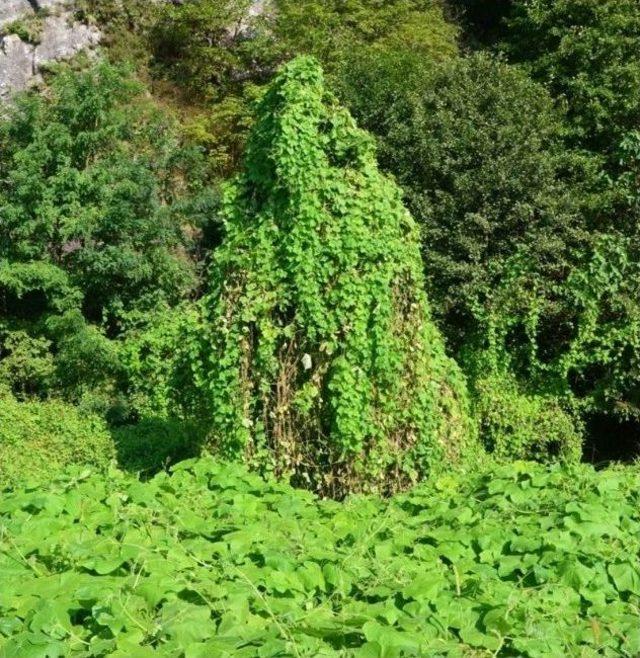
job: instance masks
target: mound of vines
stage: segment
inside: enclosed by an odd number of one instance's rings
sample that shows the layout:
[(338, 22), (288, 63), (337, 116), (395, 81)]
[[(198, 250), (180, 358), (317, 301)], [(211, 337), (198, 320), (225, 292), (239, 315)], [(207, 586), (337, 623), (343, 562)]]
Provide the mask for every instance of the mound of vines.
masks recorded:
[(399, 188), (377, 170), (373, 143), (326, 89), (321, 68), (314, 60), (303, 56), (282, 69), (262, 101), (247, 150), (244, 171), (227, 190), (225, 206), (226, 238), (214, 257), (211, 294), (207, 303), (210, 330), (205, 378), (210, 387), (214, 441), (221, 454), (291, 478), (293, 482), (332, 495), (365, 490), (393, 491), (424, 476), (437, 464), (460, 463), (474, 445), (467, 409), (465, 382), (453, 361), (445, 355), (442, 338), (431, 320), (424, 284), (417, 226), (402, 204)]
[(5, 658), (80, 656), (203, 658), (341, 657), (345, 658), (458, 657), (582, 658), (640, 656), (640, 475), (635, 468), (597, 472), (588, 466), (564, 467), (517, 463), (488, 469), (470, 476), (444, 475), (388, 501), (360, 496), (338, 503), (248, 473), (241, 465), (222, 465), (208, 458), (181, 463), (171, 476), (164, 472), (146, 483), (114, 470), (106, 476), (74, 467), (46, 486), (5, 492), (0, 501), (0, 654)]

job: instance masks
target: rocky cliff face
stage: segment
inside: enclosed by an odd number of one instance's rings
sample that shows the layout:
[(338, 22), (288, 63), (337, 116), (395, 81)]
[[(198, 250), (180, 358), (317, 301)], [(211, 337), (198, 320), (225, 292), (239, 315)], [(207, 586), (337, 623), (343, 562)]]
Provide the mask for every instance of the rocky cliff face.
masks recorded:
[[(0, 0), (0, 35), (4, 32), (4, 36), (0, 36), (0, 102), (6, 102), (14, 93), (25, 89), (38, 80), (40, 71), (47, 63), (71, 58), (79, 52), (96, 46), (100, 40), (100, 34), (98, 30), (74, 20), (72, 10), (67, 0)], [(27, 21), (35, 19), (40, 14), (41, 25), (36, 43), (26, 43), (18, 35), (9, 33), (11, 24), (17, 21)]]
[(32, 15), (38, 11), (51, 10), (63, 7), (67, 4), (67, 0), (0, 0), (0, 29), (8, 24), (25, 16)]

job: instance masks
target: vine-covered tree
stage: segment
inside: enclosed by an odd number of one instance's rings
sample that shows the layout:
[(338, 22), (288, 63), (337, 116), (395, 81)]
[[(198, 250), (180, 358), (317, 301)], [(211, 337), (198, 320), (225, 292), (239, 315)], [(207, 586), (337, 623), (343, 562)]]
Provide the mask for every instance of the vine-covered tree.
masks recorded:
[(402, 204), (400, 189), (377, 170), (373, 141), (325, 89), (322, 70), (313, 58), (297, 58), (280, 72), (261, 104), (246, 154), (245, 170), (228, 189), (226, 199), (226, 240), (214, 256), (211, 293), (207, 303), (210, 325), (207, 379), (212, 403), (213, 439), (224, 455), (243, 458), (259, 468), (291, 476), (297, 482), (334, 496), (355, 490), (394, 490), (427, 474), (435, 465), (460, 463), (475, 444), (467, 412), (465, 383), (455, 363), (445, 355), (442, 338), (432, 321), (425, 293), (417, 226)]

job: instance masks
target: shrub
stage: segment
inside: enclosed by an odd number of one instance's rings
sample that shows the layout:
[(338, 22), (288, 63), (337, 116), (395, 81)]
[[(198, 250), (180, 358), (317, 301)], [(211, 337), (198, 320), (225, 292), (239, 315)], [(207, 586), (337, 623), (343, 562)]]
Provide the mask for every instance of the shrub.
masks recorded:
[(23, 331), (19, 330), (4, 330), (0, 321), (0, 385), (4, 385), (19, 397), (42, 392), (50, 386), (54, 371), (53, 357), (50, 351), (50, 342), (43, 338), (33, 338)]
[(135, 424), (114, 428), (112, 432), (120, 466), (124, 469), (148, 475), (153, 474), (182, 460), (198, 456), (204, 443), (205, 435), (203, 427), (176, 419), (146, 418)]
[(486, 449), (500, 460), (533, 460), (542, 462), (561, 461), (578, 461), (582, 454), (582, 434), (580, 421), (564, 408), (559, 398), (549, 395), (520, 392), (512, 374), (504, 373), (491, 373), (473, 381), (473, 409), (480, 426), (480, 436)]
[(6, 393), (0, 393), (0, 488), (14, 485), (18, 481), (43, 478), (69, 464), (83, 464), (106, 467), (116, 455), (114, 445), (104, 422), (95, 416), (83, 416), (73, 407), (59, 401), (37, 402), (20, 402)]
[[(534, 420), (540, 409), (552, 409), (558, 438), (564, 436), (566, 445), (578, 445), (578, 436), (586, 433), (586, 443), (607, 443), (614, 455), (625, 443), (625, 437), (618, 431), (602, 437), (603, 422), (592, 422), (597, 417), (612, 426), (622, 421), (636, 426), (640, 418), (640, 363), (637, 357), (640, 349), (639, 262), (637, 248), (620, 235), (599, 236), (593, 251), (585, 254), (556, 287), (557, 299), (549, 300), (525, 256), (516, 258), (505, 266), (506, 275), (494, 292), (493, 303), (481, 320), (486, 333), (467, 344), (461, 352), (461, 362), (472, 382), (476, 410), (489, 448), (501, 452), (498, 443), (515, 446), (515, 454), (520, 456), (518, 445), (530, 441), (517, 439), (516, 435), (539, 435), (536, 459), (546, 453), (545, 426), (550, 427), (550, 416), (545, 412), (546, 420)], [(570, 420), (574, 427), (573, 433), (568, 430)], [(569, 411), (568, 418), (563, 417), (562, 410)], [(491, 438), (503, 434), (504, 440)]]
[(244, 173), (226, 191), (226, 239), (213, 257), (211, 293), (207, 303), (210, 325), (207, 360), (213, 439), (218, 450), (227, 457), (240, 457), (260, 468), (292, 476), (294, 481), (333, 495), (364, 489), (393, 490), (427, 474), (435, 465), (460, 463), (474, 442), (468, 417), (465, 382), (455, 363), (445, 356), (442, 338), (429, 317), (416, 225), (402, 205), (399, 188), (377, 171), (373, 143), (326, 90), (321, 69), (314, 59), (299, 58), (284, 68), (259, 106), (258, 120), (248, 146)]
[(195, 304), (185, 304), (175, 308), (157, 312), (141, 327), (131, 329), (124, 337), (121, 350), (124, 386), (130, 412), (134, 416), (140, 417), (175, 418), (202, 417), (202, 399), (199, 389), (202, 378), (194, 355), (198, 355), (203, 328), (200, 306)]
[[(526, 258), (518, 258), (506, 266), (507, 274), (494, 292), (494, 303), (482, 320), (487, 330), (489, 348), (494, 359), (507, 366), (520, 382), (541, 391), (576, 398), (582, 411), (616, 415), (625, 420), (640, 420), (640, 371), (637, 355), (640, 348), (640, 314), (639, 295), (640, 270), (637, 247), (629, 240), (618, 235), (598, 236), (593, 250), (582, 257), (556, 288), (555, 312)], [(467, 368), (473, 365), (477, 352), (473, 346), (462, 356)]]
[(640, 420), (640, 302), (640, 261), (637, 243), (614, 234), (599, 239), (593, 252), (571, 274), (567, 281), (565, 293), (575, 311), (574, 329), (572, 337), (566, 348), (550, 366), (584, 402), (589, 409), (616, 415), (624, 419)]

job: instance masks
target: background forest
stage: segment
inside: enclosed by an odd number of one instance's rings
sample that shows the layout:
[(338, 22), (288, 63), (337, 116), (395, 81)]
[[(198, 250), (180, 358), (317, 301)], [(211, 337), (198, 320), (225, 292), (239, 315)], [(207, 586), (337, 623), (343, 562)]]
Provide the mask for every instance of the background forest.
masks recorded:
[[(637, 0), (186, 0), (179, 2), (77, 0), (76, 19), (98, 26), (104, 36), (101, 50), (51, 67), (38, 88), (17, 96), (0, 117), (0, 490), (0, 574), (32, 583), (0, 594), (0, 656), (557, 656), (640, 656), (637, 459), (640, 449), (640, 10)], [(69, 597), (47, 604), (43, 578), (68, 578)], [(37, 41), (38, 16), (17, 27)], [(101, 534), (113, 539), (102, 559), (94, 542)]]
[[(103, 61), (62, 66), (48, 77), (47, 92), (21, 96), (0, 127), (0, 305), (0, 383), (6, 395), (22, 401), (64, 400), (97, 423), (102, 417), (123, 452), (153, 442), (148, 469), (197, 450), (209, 431), (203, 358), (193, 341), (213, 287), (211, 265), (225, 250), (224, 182), (239, 172), (256, 105), (280, 65), (299, 54), (312, 54), (323, 65), (328, 87), (376, 142), (378, 166), (395, 179), (419, 229), (426, 291), (433, 319), (467, 379), (473, 416), (483, 445), (500, 458), (632, 459), (638, 439), (638, 233), (640, 149), (640, 56), (636, 50), (640, 19), (635, 1), (438, 2), (434, 0), (254, 3), (238, 0), (161, 4), (82, 1), (78, 15), (98, 23), (108, 36)], [(309, 267), (318, 269), (334, 256), (308, 251)], [(274, 244), (271, 268), (286, 267), (285, 257)], [(33, 406), (11, 405), (12, 413), (29, 415)]]

